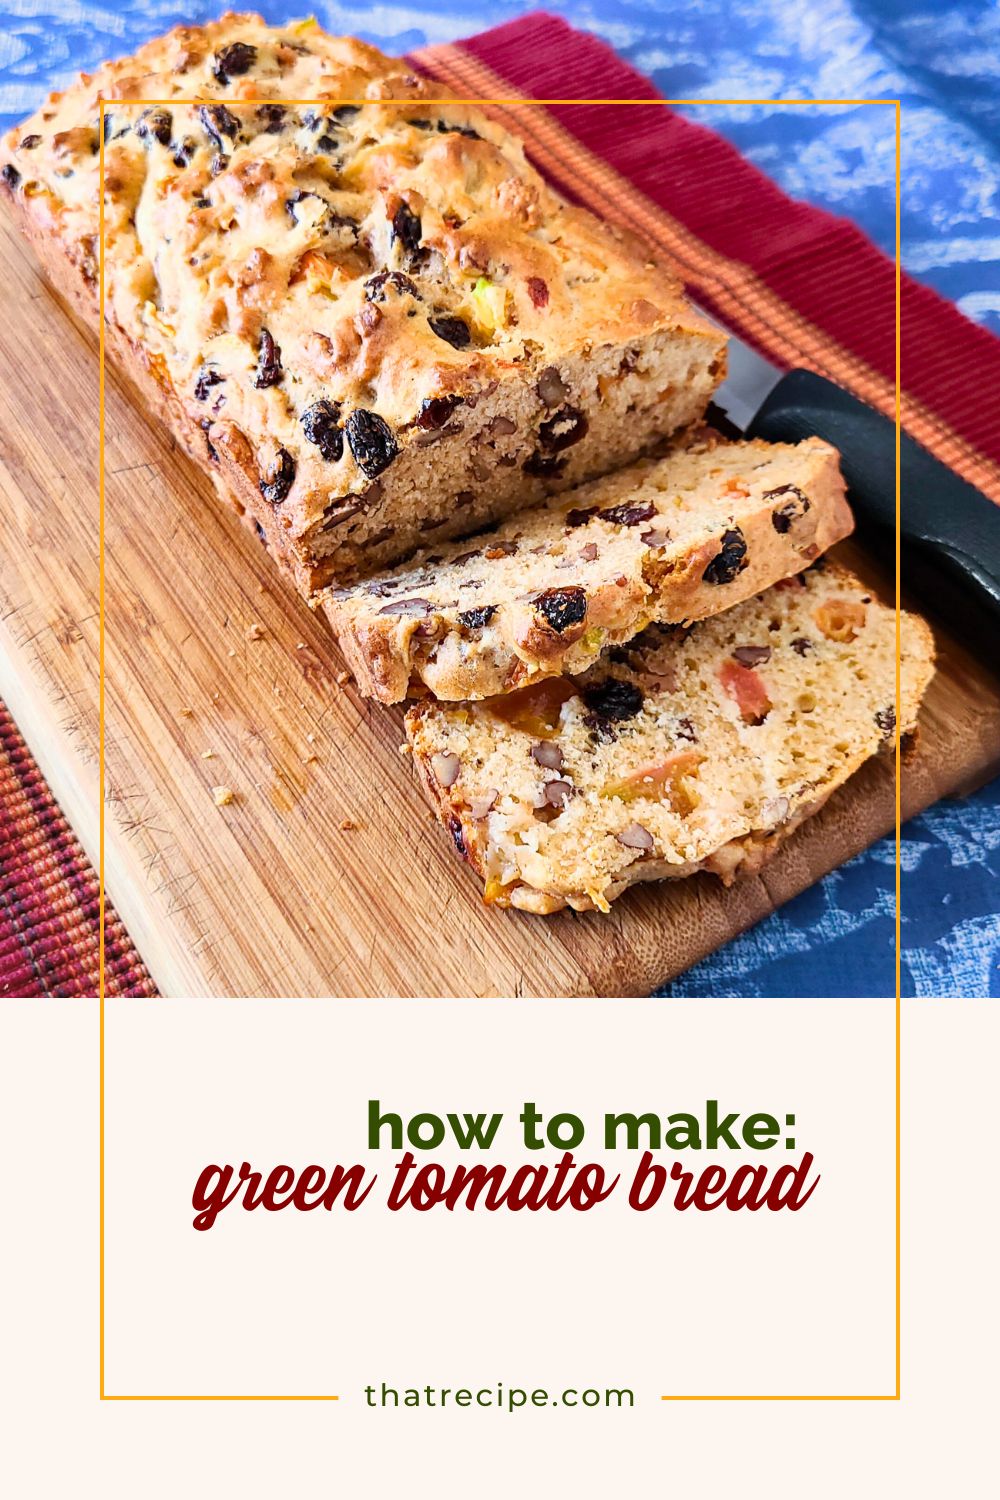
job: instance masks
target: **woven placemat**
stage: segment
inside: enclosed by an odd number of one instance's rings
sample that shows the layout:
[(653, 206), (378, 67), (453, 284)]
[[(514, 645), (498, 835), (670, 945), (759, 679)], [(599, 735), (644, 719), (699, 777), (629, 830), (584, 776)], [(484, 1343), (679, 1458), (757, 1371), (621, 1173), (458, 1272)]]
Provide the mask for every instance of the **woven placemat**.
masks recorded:
[[(55, 801), (5, 706), (0, 702), (0, 997), (83, 997), (97, 995), (99, 987), (99, 889), (97, 875)], [(106, 992), (112, 995), (149, 997), (156, 993), (152, 980), (116, 914), (109, 908), (105, 912)]]

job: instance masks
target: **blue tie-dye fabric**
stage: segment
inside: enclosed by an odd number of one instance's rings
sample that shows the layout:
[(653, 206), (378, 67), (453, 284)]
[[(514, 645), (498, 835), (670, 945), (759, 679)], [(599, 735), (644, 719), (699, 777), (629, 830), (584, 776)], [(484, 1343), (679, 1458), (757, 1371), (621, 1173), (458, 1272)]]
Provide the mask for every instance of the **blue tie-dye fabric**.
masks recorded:
[[(553, 0), (545, 7), (600, 35), (672, 97), (900, 97), (903, 101), (903, 260), (909, 270), (956, 302), (967, 315), (1000, 334), (1000, 7), (992, 0), (825, 0), (818, 6), (776, 0)], [(880, 994), (893, 992), (894, 850), (885, 840), (673, 983), (675, 994)], [(903, 961), (904, 994), (1000, 994), (1000, 782), (972, 798), (943, 803), (904, 829)], [(692, 108), (690, 113), (720, 131), (790, 192), (854, 219), (890, 254), (893, 246), (893, 140), (884, 112), (861, 108), (786, 109), (766, 106)], [(3, 128), (34, 108), (42, 95), (109, 56), (123, 53), (176, 22), (209, 19), (224, 6), (151, 0), (119, 5), (84, 4), (76, 0), (0, 0), (0, 124)], [(513, 0), (423, 0), (417, 5), (311, 6), (330, 30), (359, 34), (396, 53), (432, 41), (449, 41), (536, 8)], [(277, 0), (258, 6), (271, 21), (308, 13), (310, 5)]]

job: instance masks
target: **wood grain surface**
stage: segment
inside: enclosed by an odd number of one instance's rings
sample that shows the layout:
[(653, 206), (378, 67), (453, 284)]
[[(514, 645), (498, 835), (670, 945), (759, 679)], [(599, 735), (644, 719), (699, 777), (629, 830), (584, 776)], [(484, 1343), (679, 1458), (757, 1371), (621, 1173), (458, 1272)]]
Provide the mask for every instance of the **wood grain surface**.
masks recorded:
[[(635, 888), (607, 916), (566, 913), (545, 919), (484, 908), (478, 882), (458, 861), (423, 801), (402, 744), (401, 715), (359, 699), (324, 624), (295, 598), (253, 536), (217, 500), (212, 490), (112, 367), (106, 398), (106, 866), (108, 891), (164, 994), (410, 995), (646, 994), (787, 900), (893, 827), (893, 772), (888, 760), (869, 766), (800, 831), (762, 874), (727, 891), (710, 877)], [(92, 859), (98, 854), (98, 370), (96, 337), (72, 318), (5, 217), (0, 217), (2, 452), (0, 456), (0, 690)], [(911, 813), (947, 793), (970, 789), (1000, 767), (1000, 683), (939, 627), (940, 668), (923, 714), (920, 744), (904, 775), (903, 804)], [(872, 561), (850, 547), (840, 553), (886, 589)], [(216, 786), (233, 790), (229, 806), (214, 805)]]

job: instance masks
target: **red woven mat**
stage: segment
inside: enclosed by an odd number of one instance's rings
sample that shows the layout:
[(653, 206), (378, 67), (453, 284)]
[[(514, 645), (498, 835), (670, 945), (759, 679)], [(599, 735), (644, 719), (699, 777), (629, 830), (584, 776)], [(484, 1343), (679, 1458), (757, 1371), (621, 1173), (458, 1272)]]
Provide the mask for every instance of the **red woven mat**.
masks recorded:
[[(562, 103), (542, 108), (488, 105), (489, 111), (524, 134), (533, 162), (568, 196), (645, 238), (673, 261), (697, 300), (780, 367), (807, 367), (829, 377), (893, 418), (895, 407), (895, 266), (853, 223), (791, 199), (720, 136), (664, 107)], [(901, 284), (902, 421), (916, 439), (1000, 504), (1000, 402), (982, 399), (1000, 383), (1000, 342), (932, 290), (903, 275)], [(655, 87), (598, 40), (540, 11), (457, 44), (428, 47), (414, 54), (414, 62), (456, 92), (472, 98), (657, 100)]]
[[(518, 105), (490, 106), (491, 112), (527, 136), (529, 155), (565, 194), (643, 236), (674, 263), (697, 299), (781, 367), (803, 366), (828, 376), (890, 416), (895, 412), (895, 267), (854, 225), (790, 199), (720, 137), (660, 106), (576, 104), (573, 99), (656, 100), (654, 87), (597, 39), (539, 12), (455, 45), (430, 47), (414, 55), (413, 64), (467, 97), (570, 100), (544, 109)], [(6, 713), (0, 712), (0, 994), (92, 994), (97, 984), (97, 881)], [(1000, 388), (1000, 344), (932, 291), (902, 277), (903, 376), (902, 415), (909, 431), (948, 464), (1000, 503), (1000, 403), (981, 397)], [(149, 976), (113, 913), (107, 921), (108, 991), (139, 996), (154, 993)]]
[[(99, 979), (99, 892), (97, 876), (59, 809), (5, 707), (0, 702), (0, 996), (91, 996), (97, 994)], [(151, 979), (115, 912), (105, 910), (106, 993), (118, 995), (152, 996), (156, 993)]]

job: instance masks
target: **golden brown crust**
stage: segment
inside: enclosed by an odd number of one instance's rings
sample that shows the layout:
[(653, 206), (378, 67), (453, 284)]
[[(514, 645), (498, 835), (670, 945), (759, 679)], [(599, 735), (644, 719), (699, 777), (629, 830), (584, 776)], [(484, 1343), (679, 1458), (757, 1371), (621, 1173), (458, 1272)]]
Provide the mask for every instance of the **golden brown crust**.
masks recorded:
[[(426, 524), (443, 537), (621, 461), (698, 415), (724, 366), (723, 339), (686, 308), (674, 277), (629, 247), (614, 229), (561, 202), (526, 161), (520, 143), (468, 105), (424, 103), (441, 90), (363, 43), (328, 37), (312, 23), (269, 28), (257, 16), (229, 14), (207, 27), (182, 27), (56, 95), (3, 141), (4, 187), (39, 236), (59, 247), (45, 263), (87, 313), (97, 295), (98, 100), (105, 99), (105, 289), (113, 347), (131, 362), (141, 358), (170, 396), (165, 408), (194, 451), (190, 429), (201, 429), (219, 456), (223, 488), (253, 517), (306, 594), (340, 570), (358, 572), (412, 550)], [(537, 390), (546, 370), (561, 383), (564, 399), (553, 407)], [(635, 417), (611, 435), (606, 410)], [(497, 436), (498, 414), (515, 425)]]

